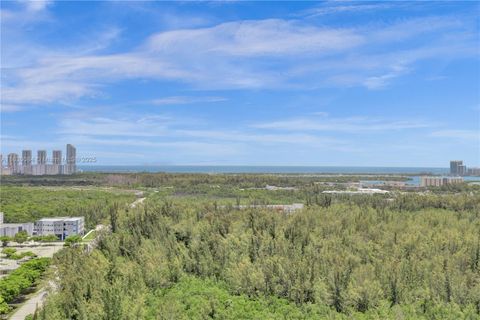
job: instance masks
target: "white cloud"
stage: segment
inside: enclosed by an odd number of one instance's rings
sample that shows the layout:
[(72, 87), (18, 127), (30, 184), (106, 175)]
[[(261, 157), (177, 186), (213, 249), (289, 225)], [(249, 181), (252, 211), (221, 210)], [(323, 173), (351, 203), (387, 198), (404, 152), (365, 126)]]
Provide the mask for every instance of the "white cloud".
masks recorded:
[(389, 81), (402, 75), (408, 72), (408, 69), (401, 65), (395, 65), (393, 66), (392, 66), (391, 70), (384, 74), (379, 76), (367, 77), (369, 78), (365, 79), (364, 84), (367, 88), (372, 89), (377, 89), (385, 87), (389, 82)]
[[(5, 46), (10, 47), (4, 65), (13, 67), (2, 70), (2, 101), (7, 105), (40, 104), (70, 101), (81, 98), (101, 96), (103, 87), (122, 80), (139, 79), (149, 79), (182, 82), (191, 88), (213, 90), (234, 89), (289, 88), (312, 88), (330, 86), (363, 86), (369, 89), (380, 89), (396, 79), (415, 70), (415, 62), (424, 59), (450, 59), (476, 55), (475, 37), (464, 32), (464, 26), (460, 20), (438, 17), (428, 17), (424, 19), (411, 19), (384, 26), (369, 25), (352, 28), (319, 27), (305, 21), (274, 19), (237, 21), (222, 23), (213, 26), (160, 32), (149, 37), (142, 45), (122, 53), (110, 54), (94, 54), (103, 48), (102, 44), (116, 40), (122, 30), (116, 28), (110, 28), (93, 40), (87, 42), (87, 46), (66, 49), (61, 52), (35, 47), (30, 56), (21, 62), (16, 61), (16, 43), (11, 36)], [(390, 50), (379, 49), (394, 45), (401, 39), (417, 37), (420, 33), (429, 33), (430, 40), (405, 47), (395, 47)], [(178, 97), (158, 99), (157, 104), (177, 103), (189, 103), (187, 98)], [(21, 52), (29, 52), (27, 45), (20, 40)], [(458, 41), (453, 43), (449, 38), (455, 36)]]
[(6, 87), (2, 88), (2, 102), (12, 105), (37, 104), (43, 104), (57, 102), (74, 100), (83, 97), (96, 95), (93, 84), (80, 83), (65, 81), (52, 81), (50, 82), (29, 83), (16, 87)]
[(244, 130), (227, 130), (223, 131), (217, 130), (176, 130), (171, 133), (175, 136), (178, 136), (192, 138), (198, 138), (210, 140), (219, 140), (235, 142), (248, 142), (261, 145), (268, 144), (282, 144), (307, 145), (314, 147), (325, 146), (344, 146), (347, 142), (338, 139), (327, 137), (322, 137), (310, 134), (298, 133), (267, 133), (251, 132)]
[(58, 133), (62, 134), (92, 136), (109, 136), (144, 137), (151, 137), (166, 136), (169, 119), (165, 117), (159, 116), (151, 117), (130, 118), (132, 117), (113, 118), (101, 117), (87, 117), (83, 118), (77, 117), (70, 117), (62, 119), (59, 124), (60, 128)]
[[(188, 162), (187, 159), (198, 158), (209, 160), (221, 157), (230, 157), (239, 155), (244, 151), (245, 145), (236, 143), (226, 142), (204, 141), (154, 141), (132, 137), (128, 138), (108, 137), (73, 135), (63, 135), (52, 141), (36, 140), (26, 139), (19, 137), (12, 137), (2, 136), (1, 141), (1, 151), (15, 152), (19, 153), (23, 149), (30, 149), (35, 150), (39, 148), (46, 149), (50, 152), (54, 149), (62, 149), (68, 143), (74, 144), (77, 149), (77, 156), (82, 157), (97, 157), (97, 164), (115, 163), (124, 165), (127, 164), (138, 164), (140, 157), (146, 163), (157, 163), (165, 160), (168, 153), (168, 160), (174, 160), (176, 164)], [(121, 152), (122, 147), (131, 152)]]
[[(150, 139), (155, 139), (157, 143), (159, 139), (166, 139), (196, 141), (217, 141), (240, 142), (262, 144), (305, 144), (319, 146), (337, 146), (344, 145), (345, 142), (337, 139), (301, 133), (280, 133), (276, 132), (266, 133), (252, 132), (249, 128), (245, 128), (238, 130), (219, 130), (205, 129), (213, 125), (199, 120), (193, 121), (173, 119), (169, 117), (161, 115), (138, 117), (133, 116), (105, 117), (82, 115), (79, 116), (71, 115), (60, 120), (58, 133), (62, 135), (90, 137), (101, 137), (106, 141), (113, 138), (125, 137), (127, 142), (130, 138), (135, 138), (140, 137), (144, 138), (146, 144), (151, 143)], [(194, 127), (200, 127), (196, 129), (191, 129)]]
[(147, 48), (154, 52), (162, 53), (166, 52), (171, 53), (177, 52), (183, 55), (192, 49), (197, 54), (222, 54), (232, 56), (252, 56), (265, 55), (282, 56), (302, 53), (327, 54), (331, 54), (338, 50), (355, 47), (364, 42), (364, 37), (353, 30), (344, 29), (321, 28), (294, 21), (275, 19), (249, 20), (223, 23), (210, 28), (178, 30), (160, 33), (151, 37), (148, 42)]
[(346, 2), (326, 2), (326, 5), (321, 6), (306, 10), (301, 14), (311, 18), (327, 15), (346, 13), (357, 13), (367, 11), (376, 11), (388, 9), (392, 8), (394, 5), (388, 3), (364, 4), (353, 4)]
[(159, 98), (146, 102), (154, 105), (176, 105), (183, 104), (204, 103), (211, 103), (227, 101), (227, 98), (215, 96), (207, 97), (182, 96), (171, 96), (169, 97)]
[(54, 1), (46, 0), (24, 0), (20, 2), (23, 2), (29, 11), (40, 11), (45, 10), (47, 6), (51, 4)]
[(24, 109), (24, 107), (16, 105), (10, 104), (0, 104), (0, 111), (1, 113), (8, 112), (14, 112), (23, 111)]
[(449, 138), (463, 141), (468, 142), (477, 142), (477, 147), (479, 147), (478, 143), (480, 143), (480, 128), (477, 130), (464, 130), (460, 129), (456, 130), (441, 130), (432, 132), (431, 135), (432, 137), (445, 138)]
[(322, 115), (321, 117), (313, 118), (295, 118), (270, 122), (254, 124), (251, 126), (260, 129), (269, 129), (295, 131), (320, 131), (343, 132), (356, 133), (398, 130), (424, 128), (432, 126), (432, 124), (418, 121), (392, 121), (381, 119), (376, 119), (365, 117), (332, 118)]

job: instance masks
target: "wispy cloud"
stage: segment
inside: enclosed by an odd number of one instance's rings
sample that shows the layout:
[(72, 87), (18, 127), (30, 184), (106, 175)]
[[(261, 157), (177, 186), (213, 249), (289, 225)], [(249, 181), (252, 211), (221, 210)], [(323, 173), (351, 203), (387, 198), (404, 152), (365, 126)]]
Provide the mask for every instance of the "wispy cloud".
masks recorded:
[(478, 130), (465, 130), (461, 129), (455, 130), (443, 130), (435, 131), (430, 134), (432, 137), (453, 139), (468, 142), (476, 142), (477, 144), (477, 148), (480, 141), (480, 128), (479, 126)]
[(357, 46), (364, 42), (364, 37), (353, 30), (343, 29), (322, 28), (302, 23), (294, 20), (268, 19), (264, 20), (252, 20), (228, 22), (209, 28), (178, 30), (160, 33), (151, 37), (147, 45), (150, 50), (161, 53), (166, 51), (171, 52), (187, 53), (192, 43), (195, 43), (195, 53), (200, 54), (219, 54), (231, 56), (274, 56), (278, 55), (282, 56), (303, 53), (323, 54)]
[(107, 117), (90, 117), (80, 118), (70, 117), (61, 119), (59, 124), (60, 128), (58, 133), (63, 134), (90, 136), (106, 136), (129, 137), (157, 137), (166, 135), (169, 122), (169, 118), (164, 116), (144, 116), (132, 119), (131, 117), (119, 117), (115, 118)]
[(314, 118), (295, 118), (262, 123), (253, 124), (252, 127), (263, 129), (269, 129), (295, 131), (322, 131), (341, 132), (358, 133), (399, 130), (425, 128), (433, 126), (433, 124), (427, 122), (415, 121), (404, 121), (406, 120), (395, 121), (365, 117), (332, 118), (325, 116)]
[[(177, 163), (198, 159), (209, 161), (222, 158), (250, 164), (262, 158), (269, 162), (338, 164), (335, 151), (354, 152), (361, 164), (400, 163), (394, 153), (412, 149), (439, 164), (441, 156), (452, 145), (462, 145), (466, 155), (478, 144), (471, 108), (477, 104), (471, 94), (464, 94), (476, 79), (472, 65), (478, 63), (478, 30), (475, 15), (456, 4), (450, 14), (443, 6), (421, 3), (331, 1), (306, 5), (317, 7), (306, 12), (286, 12), (292, 6), (282, 6), (274, 12), (262, 11), (261, 15), (247, 13), (243, 9), (230, 15), (236, 8), (202, 8), (190, 3), (181, 5), (151, 2), (140, 4), (111, 2), (82, 7), (78, 16), (59, 5), (49, 5), (49, 1), (2, 3), (1, 16), (2, 40), (1, 93), (2, 133), (27, 135), (18, 139), (2, 135), (2, 149), (16, 149), (41, 145), (45, 147), (74, 143), (83, 151), (118, 157), (145, 154), (145, 158), (167, 159)], [(451, 118), (447, 99), (442, 99), (447, 93), (456, 96), (457, 106), (467, 106)], [(422, 91), (421, 82), (439, 75), (449, 77), (444, 81), (428, 82), (429, 90)], [(411, 152), (403, 152), (403, 158), (416, 165), (418, 157)], [(461, 119), (465, 129), (454, 130)], [(433, 92), (433, 88), (448, 88), (443, 92)], [(63, 34), (58, 30), (75, 30)]]
[(2, 104), (0, 104), (0, 111), (1, 113), (8, 112), (14, 112), (23, 111), (24, 109), (24, 107), (16, 105)]
[(385, 87), (391, 80), (401, 76), (408, 72), (408, 68), (407, 68), (400, 64), (401, 65), (396, 65), (392, 66), (390, 71), (388, 71), (384, 74), (377, 76), (367, 77), (369, 78), (365, 79), (364, 84), (367, 88), (372, 89), (379, 89)]
[(49, 5), (54, 1), (48, 0), (23, 0), (22, 3), (24, 3), (28, 10), (33, 11), (39, 11), (44, 10), (46, 9), (48, 5)]
[(160, 98), (154, 100), (146, 101), (146, 103), (162, 106), (160, 105), (175, 105), (183, 104), (206, 103), (211, 103), (227, 101), (227, 98), (217, 96), (205, 97), (183, 96), (172, 96), (168, 97)]
[(303, 11), (301, 14), (311, 18), (314, 17), (337, 14), (348, 13), (357, 13), (367, 11), (376, 11), (381, 10), (390, 9), (394, 7), (398, 7), (398, 5), (386, 3), (367, 3), (353, 4), (348, 2), (340, 1), (329, 1), (320, 6)]
[[(137, 47), (116, 54), (100, 54), (95, 52), (102, 49), (102, 44), (115, 40), (122, 30), (116, 28), (107, 29), (103, 35), (80, 50), (66, 49), (62, 52), (34, 48), (35, 58), (29, 58), (29, 63), (20, 67), (7, 61), (15, 58), (15, 54), (9, 54), (5, 64), (13, 67), (1, 71), (7, 76), (2, 78), (2, 100), (7, 105), (42, 104), (99, 96), (105, 87), (119, 81), (134, 79), (149, 79), (181, 82), (195, 89), (219, 90), (224, 89), (297, 88), (339, 86), (361, 86), (371, 89), (380, 89), (405, 74), (415, 72), (415, 62), (424, 59), (453, 59), (476, 55), (474, 35), (467, 32), (466, 22), (448, 17), (428, 17), (424, 19), (412, 19), (384, 25), (372, 25), (344, 28), (337, 28), (315, 25), (306, 21), (281, 19), (245, 20), (220, 23), (211, 27), (202, 27), (160, 32), (152, 35)], [(405, 47), (395, 47), (398, 41), (416, 37), (420, 34), (428, 34), (428, 42), (415, 42)], [(171, 103), (188, 103), (178, 97), (172, 97)], [(392, 45), (391, 50), (378, 49), (379, 44), (386, 46)], [(457, 36), (458, 41), (453, 44), (448, 38)], [(13, 48), (17, 45), (10, 39), (8, 48)], [(166, 100), (159, 99), (158, 104), (169, 103), (167, 96)], [(29, 52), (28, 48), (22, 43), (22, 51)]]
[(305, 144), (317, 146), (343, 146), (348, 143), (339, 139), (328, 137), (302, 133), (276, 132), (258, 132), (248, 127), (241, 127), (237, 130), (233, 129), (216, 130), (208, 129), (213, 125), (200, 120), (175, 119), (163, 115), (135, 116), (97, 117), (75, 116), (71, 115), (60, 120), (58, 133), (62, 135), (79, 136), (100, 138), (104, 141), (121, 137), (129, 138), (137, 138), (142, 137), (145, 141), (163, 139), (171, 139), (206, 142), (210, 141), (238, 142), (262, 144)]
[[(143, 163), (152, 163), (167, 162), (166, 154), (171, 155), (167, 158), (178, 164), (184, 163), (188, 163), (193, 157), (208, 160), (215, 159), (222, 156), (227, 157), (237, 156), (241, 154), (245, 145), (230, 142), (206, 141), (154, 141), (133, 137), (127, 138), (105, 137), (100, 136), (64, 135), (54, 141), (38, 140), (34, 140), (22, 137), (12, 137), (2, 136), (2, 142), (1, 147), (3, 151), (8, 149), (13, 152), (20, 152), (21, 149), (30, 149), (35, 150), (39, 148), (50, 150), (58, 149), (68, 143), (74, 144), (77, 148), (79, 157), (87, 156), (97, 158), (97, 164), (105, 164), (106, 159), (111, 164), (138, 164), (140, 160)], [(127, 150), (132, 152), (123, 152), (120, 150)]]

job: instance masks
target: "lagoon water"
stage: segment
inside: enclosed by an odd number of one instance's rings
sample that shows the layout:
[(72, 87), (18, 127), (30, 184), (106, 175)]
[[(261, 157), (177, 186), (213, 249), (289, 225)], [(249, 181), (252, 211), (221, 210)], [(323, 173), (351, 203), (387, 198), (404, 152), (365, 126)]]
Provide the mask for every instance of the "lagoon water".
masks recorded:
[(448, 174), (449, 168), (409, 167), (353, 167), (331, 166), (216, 166), (194, 165), (190, 166), (184, 165), (169, 165), (119, 166), (103, 166), (90, 165), (77, 167), (84, 172), (154, 172), (183, 173), (269, 173), (292, 174), (414, 174), (423, 174), (427, 173), (439, 175), (444, 174)]

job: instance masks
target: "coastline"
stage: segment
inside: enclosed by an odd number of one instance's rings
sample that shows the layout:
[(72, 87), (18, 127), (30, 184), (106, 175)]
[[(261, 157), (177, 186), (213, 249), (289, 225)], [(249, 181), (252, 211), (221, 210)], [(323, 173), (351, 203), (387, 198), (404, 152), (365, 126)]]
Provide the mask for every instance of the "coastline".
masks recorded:
[(377, 174), (392, 174), (415, 175), (424, 174), (443, 175), (448, 174), (449, 168), (427, 167), (377, 167), (343, 166), (233, 166), (221, 165), (217, 166), (213, 165), (97, 165), (99, 166), (90, 165), (88, 166), (78, 166), (78, 168), (84, 172), (100, 172), (123, 173), (148, 172), (153, 173), (159, 172), (172, 173), (233, 173), (282, 174), (346, 174), (350, 175), (355, 174), (363, 174), (368, 175)]

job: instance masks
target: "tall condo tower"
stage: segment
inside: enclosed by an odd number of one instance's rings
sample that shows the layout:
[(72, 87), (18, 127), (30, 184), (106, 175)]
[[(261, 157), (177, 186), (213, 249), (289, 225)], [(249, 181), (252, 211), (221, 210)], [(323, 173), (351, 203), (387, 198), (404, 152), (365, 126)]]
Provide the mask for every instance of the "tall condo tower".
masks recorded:
[(22, 153), (22, 165), (25, 166), (32, 165), (32, 151), (30, 150), (23, 150)]
[[(32, 150), (22, 150), (21, 156), (17, 153), (10, 153), (4, 159), (0, 153), (0, 175), (36, 175), (34, 176), (43, 175), (76, 174), (76, 148), (71, 144), (66, 144), (66, 158), (62, 157), (64, 150), (53, 150), (51, 158), (47, 156), (47, 150), (37, 150), (37, 157), (32, 157), (33, 153)], [(6, 159), (6, 163), (2, 162)]]
[(66, 164), (65, 169), (65, 174), (74, 174), (76, 171), (76, 149), (73, 145), (69, 144), (67, 144), (66, 148), (67, 148), (66, 152), (67, 152)]
[(37, 153), (37, 164), (42, 165), (46, 164), (47, 153), (46, 150), (38, 150)]
[(32, 166), (32, 171), (33, 175), (45, 175), (47, 170), (47, 154), (46, 150), (38, 150), (37, 153), (36, 165)]
[(60, 150), (53, 150), (52, 155), (52, 165), (47, 167), (47, 174), (54, 174), (54, 175), (63, 173), (62, 172), (62, 151)]
[(459, 167), (463, 165), (463, 161), (459, 160), (452, 160), (454, 161), (450, 161), (450, 174), (454, 176), (456, 176), (460, 174), (460, 169)]
[(62, 161), (62, 151), (60, 150), (54, 150), (52, 153), (52, 164), (54, 164), (61, 165)]
[(10, 153), (9, 155), (8, 153), (8, 167), (11, 171), (11, 173), (17, 173), (18, 171), (18, 154), (14, 153)]
[(23, 150), (22, 153), (22, 162), (21, 173), (26, 174), (32, 174), (32, 151), (30, 150)]

